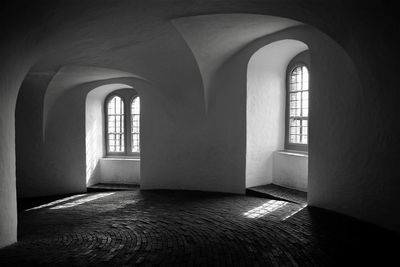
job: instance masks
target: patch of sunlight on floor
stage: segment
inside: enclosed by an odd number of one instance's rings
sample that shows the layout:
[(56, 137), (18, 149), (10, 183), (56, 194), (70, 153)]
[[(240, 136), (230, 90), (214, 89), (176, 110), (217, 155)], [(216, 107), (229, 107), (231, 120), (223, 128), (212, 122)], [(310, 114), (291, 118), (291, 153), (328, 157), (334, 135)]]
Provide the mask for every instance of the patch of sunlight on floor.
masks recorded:
[(63, 202), (78, 198), (79, 197), (85, 196), (87, 194), (77, 194), (79, 195), (75, 195), (58, 200), (45, 204), (35, 207), (25, 210), (26, 211), (36, 210), (39, 209), (55, 205), (60, 203)]
[(269, 200), (269, 201), (262, 205), (244, 213), (243, 215), (249, 218), (260, 218), (284, 206), (289, 202), (273, 200)]
[(288, 215), (283, 218), (282, 220), (285, 220), (293, 216), (302, 210), (306, 207), (307, 207), (307, 204), (304, 204), (302, 205), (297, 209)]
[(51, 209), (59, 209), (68, 208), (83, 204), (87, 202), (91, 201), (108, 196), (109, 196), (115, 193), (98, 193), (100, 194), (91, 195), (84, 198), (79, 199), (72, 202), (70, 202), (60, 205), (50, 208)]

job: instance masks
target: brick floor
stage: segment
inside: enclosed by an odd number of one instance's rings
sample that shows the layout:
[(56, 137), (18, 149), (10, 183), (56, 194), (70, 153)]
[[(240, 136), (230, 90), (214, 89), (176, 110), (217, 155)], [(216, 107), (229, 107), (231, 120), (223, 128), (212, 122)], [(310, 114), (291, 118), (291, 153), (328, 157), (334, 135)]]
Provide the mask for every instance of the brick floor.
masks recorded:
[(211, 266), (364, 266), (368, 265), (389, 266), (390, 260), (396, 260), (400, 240), (399, 235), (344, 216), (294, 203), (250, 196), (184, 191), (141, 191), (137, 189), (132, 191), (99, 192), (67, 197), (70, 199), (44, 207), (19, 212), (18, 243), (0, 250), (0, 266)]

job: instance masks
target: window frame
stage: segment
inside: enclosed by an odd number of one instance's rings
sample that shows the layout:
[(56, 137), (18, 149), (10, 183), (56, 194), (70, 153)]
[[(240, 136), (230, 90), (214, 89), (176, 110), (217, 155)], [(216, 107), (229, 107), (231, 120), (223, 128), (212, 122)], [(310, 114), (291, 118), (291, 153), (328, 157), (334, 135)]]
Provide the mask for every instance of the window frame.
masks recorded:
[[(310, 93), (311, 89), (310, 82), (310, 70), (309, 63), (303, 58), (306, 51), (301, 53), (294, 57), (288, 65), (286, 72), (286, 89), (285, 112), (285, 138), (284, 147), (286, 150), (290, 150), (299, 151), (304, 153), (308, 153), (309, 135), (309, 128), (310, 122), (309, 124), (310, 106)], [(307, 144), (291, 143), (289, 139), (290, 137), (289, 131), (290, 129), (289, 125), (290, 117), (290, 84), (291, 76), (294, 70), (299, 67), (303, 67), (303, 65), (307, 69), (309, 77), (308, 84), (308, 97), (309, 101), (307, 121), (307, 131), (308, 129), (307, 138)]]
[[(141, 100), (140, 96), (136, 90), (128, 88), (124, 88), (122, 89), (118, 89), (113, 91), (107, 95), (104, 101), (104, 131), (105, 157), (130, 157), (135, 158), (140, 157), (140, 139), (140, 121), (139, 124), (139, 152), (132, 152), (131, 135), (131, 108), (133, 101), (136, 97), (139, 97), (139, 101)], [(108, 127), (108, 105), (110, 100), (116, 96), (121, 98), (124, 105), (124, 148), (125, 148), (124, 152), (109, 152)], [(139, 113), (141, 115), (141, 107)]]

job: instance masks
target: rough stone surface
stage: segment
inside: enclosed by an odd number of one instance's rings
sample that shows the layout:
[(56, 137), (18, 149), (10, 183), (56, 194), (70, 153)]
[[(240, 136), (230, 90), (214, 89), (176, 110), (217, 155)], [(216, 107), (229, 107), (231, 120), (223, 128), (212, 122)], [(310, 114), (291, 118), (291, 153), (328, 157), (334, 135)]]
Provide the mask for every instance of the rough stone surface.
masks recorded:
[[(383, 266), (395, 257), (396, 243), (400, 240), (397, 235), (343, 216), (316, 209), (312, 209), (300, 204), (239, 195), (208, 193), (192, 191), (141, 191), (137, 189), (132, 191), (120, 191), (89, 193), (38, 209), (19, 211), (19, 243), (0, 250), (0, 266), (122, 266), (129, 265), (152, 266), (343, 266), (351, 263), (355, 264), (378, 263)], [(270, 213), (255, 213), (253, 209), (262, 206)], [(273, 210), (272, 203), (278, 204), (279, 208)], [(89, 197), (98, 199), (85, 202)], [(73, 206), (74, 201), (81, 204)]]

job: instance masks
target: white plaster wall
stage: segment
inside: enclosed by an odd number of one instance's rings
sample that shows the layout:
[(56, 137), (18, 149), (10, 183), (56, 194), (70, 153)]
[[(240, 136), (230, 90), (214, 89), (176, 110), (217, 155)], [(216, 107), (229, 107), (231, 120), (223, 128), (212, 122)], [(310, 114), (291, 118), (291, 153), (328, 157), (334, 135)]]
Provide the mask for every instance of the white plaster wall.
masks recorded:
[(52, 79), (52, 75), (46, 75), (31, 73), (25, 79), (20, 89), (16, 110), (16, 132), (17, 178), (17, 190), (19, 198), (68, 193), (75, 192), (82, 192), (86, 190), (85, 181), (81, 178), (85, 171), (85, 161), (81, 162), (80, 157), (85, 154), (84, 137), (80, 131), (85, 129), (85, 124), (79, 121), (84, 118), (84, 114), (74, 114), (82, 105), (84, 109), (84, 99), (78, 98), (82, 92), (73, 91), (69, 97), (60, 97), (57, 105), (53, 106), (53, 111), (49, 117), (52, 124), (45, 129), (49, 132), (46, 140), (43, 134), (43, 108), (44, 96), (49, 83)]
[(16, 134), (16, 139), (15, 143), (16, 149), (16, 178), (17, 194), (18, 198), (22, 198), (32, 196), (42, 193), (47, 184), (51, 184), (43, 174), (44, 146), (42, 135), (43, 131), (42, 127), (43, 109), (43, 97), (51, 77), (45, 78), (41, 75), (29, 74), (25, 78), (20, 88), (15, 112), (16, 124), (15, 122)]
[(140, 159), (136, 159), (128, 158), (125, 159), (121, 158), (101, 158), (100, 161), (100, 169), (101, 175), (100, 182), (103, 183), (131, 184), (136, 184), (136, 185), (140, 184)]
[(246, 187), (250, 187), (272, 183), (273, 179), (273, 155), (274, 151), (283, 149), (285, 132), (285, 112), (286, 78), (286, 67), (290, 60), (297, 54), (307, 49), (307, 45), (299, 41), (291, 40), (280, 40), (267, 45), (258, 50), (251, 58), (248, 64), (247, 73), (247, 119), (246, 166)]
[(95, 92), (91, 91), (88, 95), (86, 101), (86, 168), (86, 185), (89, 186), (98, 183), (100, 180), (100, 168), (99, 159), (103, 157), (104, 153), (103, 149), (104, 137), (104, 120), (103, 103), (101, 98), (95, 96)]
[[(15, 105), (16, 98), (16, 94), (9, 90), (0, 90), (0, 141), (0, 204), (0, 248), (16, 241), (17, 237), (17, 210), (16, 199), (15, 176), (14, 131), (14, 112), (13, 105)], [(0, 74), (0, 85), (4, 87), (6, 80), (4, 75)], [(7, 86), (16, 86), (16, 84), (7, 84)]]
[(30, 44), (28, 41), (23, 43), (14, 42), (14, 39), (7, 39), (7, 42), (0, 42), (0, 56), (3, 60), (0, 69), (0, 248), (11, 244), (17, 241), (17, 217), (16, 170), (15, 141), (15, 108), (17, 100), (18, 90), (33, 60), (34, 53), (28, 53), (27, 48)]
[(273, 183), (282, 186), (307, 192), (308, 180), (308, 155), (290, 152), (281, 151), (277, 151), (273, 153)]

